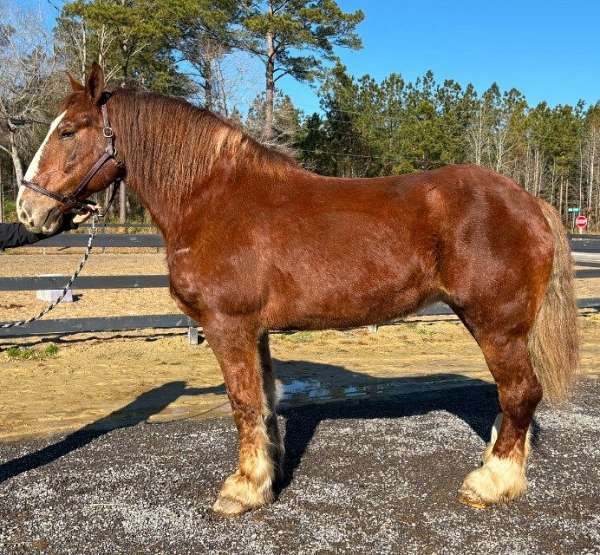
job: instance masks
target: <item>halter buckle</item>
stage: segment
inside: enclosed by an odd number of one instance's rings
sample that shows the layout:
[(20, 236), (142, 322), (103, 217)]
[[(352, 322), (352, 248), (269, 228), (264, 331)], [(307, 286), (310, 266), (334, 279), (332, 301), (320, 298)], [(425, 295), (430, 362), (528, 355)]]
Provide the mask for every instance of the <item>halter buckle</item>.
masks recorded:
[(114, 137), (114, 133), (112, 128), (110, 127), (104, 127), (103, 130), (103, 135), (104, 137), (109, 139)]

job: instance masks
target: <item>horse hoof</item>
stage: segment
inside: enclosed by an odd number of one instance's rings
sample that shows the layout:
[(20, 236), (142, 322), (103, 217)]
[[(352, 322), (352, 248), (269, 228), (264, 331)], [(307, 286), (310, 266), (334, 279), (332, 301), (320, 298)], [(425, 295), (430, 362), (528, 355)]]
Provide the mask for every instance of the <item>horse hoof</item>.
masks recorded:
[(228, 517), (232, 517), (240, 515), (251, 509), (247, 506), (236, 500), (229, 497), (225, 497), (219, 496), (213, 506), (213, 511), (218, 514), (222, 516)]
[(458, 501), (463, 504), (479, 510), (487, 509), (490, 505), (482, 500), (477, 494), (469, 490), (461, 489), (458, 494)]

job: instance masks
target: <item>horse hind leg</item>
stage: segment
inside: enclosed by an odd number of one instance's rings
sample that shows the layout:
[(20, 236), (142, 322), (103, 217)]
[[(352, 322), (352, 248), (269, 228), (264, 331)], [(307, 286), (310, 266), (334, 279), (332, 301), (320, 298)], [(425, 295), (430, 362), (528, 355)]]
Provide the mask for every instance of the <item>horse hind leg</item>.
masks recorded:
[[(485, 464), (491, 457), (500, 432), (503, 418), (503, 413), (499, 413), (496, 417), (491, 430), (490, 436), (490, 440), (487, 445), (482, 457), (482, 463)], [(525, 454), (525, 460), (527, 460), (531, 450), (531, 425), (530, 425), (526, 435), (524, 447), (525, 447), (524, 456)]]
[(530, 428), (535, 409), (542, 397), (542, 388), (534, 372), (529, 355), (526, 336), (512, 337), (494, 335), (479, 341), (491, 372), (496, 380), (502, 413), (497, 417), (492, 430), (491, 439), (483, 455), (483, 465), (467, 475), (459, 491), (459, 501), (477, 508), (484, 508), (492, 504), (507, 502), (520, 496), (527, 489), (526, 471), (526, 462), (530, 452)]
[(276, 412), (278, 401), (278, 395), (275, 381), (275, 377), (270, 350), (268, 333), (264, 333), (259, 340), (259, 353), (261, 370), (263, 393), (263, 412), (267, 434), (269, 439), (269, 445), (271, 457), (274, 465), (275, 479), (283, 479), (283, 468), (284, 446), (282, 437), (280, 433)]

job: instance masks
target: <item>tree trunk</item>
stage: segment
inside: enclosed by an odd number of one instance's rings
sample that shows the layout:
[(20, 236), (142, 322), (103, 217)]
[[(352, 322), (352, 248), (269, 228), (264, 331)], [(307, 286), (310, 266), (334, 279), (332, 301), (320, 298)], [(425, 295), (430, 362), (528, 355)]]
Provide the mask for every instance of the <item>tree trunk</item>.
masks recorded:
[(4, 223), (4, 188), (2, 178), (2, 166), (0, 163), (0, 223)]
[(583, 152), (583, 146), (581, 141), (579, 145), (580, 157), (580, 161), (579, 184), (579, 200), (578, 207), (580, 213), (583, 203), (583, 167), (584, 163)]
[(275, 90), (274, 75), (274, 57), (272, 36), (269, 32), (267, 36), (267, 40), (269, 56), (266, 66), (266, 89), (265, 118), (263, 134), (266, 141), (271, 140), (273, 135), (274, 95)]
[(17, 187), (20, 187), (23, 179), (23, 169), (22, 165), (16, 144), (15, 136), (15, 132), (9, 122), (9, 137), (11, 158), (13, 163), (14, 171), (17, 183)]
[[(80, 75), (81, 83), (85, 83), (86, 74), (87, 66), (87, 36), (85, 19), (82, 19), (81, 23), (82, 45), (81, 60)], [(102, 60), (99, 60), (100, 65), (103, 65)]]
[(569, 204), (569, 181), (567, 178), (565, 186), (565, 198), (564, 205), (565, 215), (567, 227), (569, 227), (569, 214), (568, 210)]
[(205, 106), (205, 108), (211, 111), (214, 111), (214, 92), (213, 81), (214, 77), (213, 75), (212, 60), (209, 58), (203, 62), (203, 66), (202, 71), (204, 78)]
[(560, 181), (559, 202), (559, 206), (558, 210), (561, 217), (562, 219), (563, 213), (563, 178), (561, 175)]
[[(270, 141), (273, 137), (273, 124), (274, 102), (275, 83), (274, 79), (275, 63), (274, 37), (272, 32), (268, 31), (266, 36), (267, 46), (266, 79), (266, 92), (265, 115), (265, 119), (263, 132), (263, 136), (266, 141)], [(273, 15), (273, 9), (270, 1), (269, 3), (269, 11), (270, 15)]]
[(552, 170), (551, 177), (552, 192), (551, 193), (551, 204), (555, 205), (556, 183), (556, 160), (553, 160)]
[(110, 200), (113, 195), (113, 191), (116, 196), (116, 192), (114, 192), (115, 184), (113, 183), (105, 190), (104, 197), (104, 210), (108, 218), (115, 213), (114, 202), (114, 197), (113, 202), (109, 205)]
[(588, 212), (591, 211), (592, 203), (592, 192), (594, 180), (595, 160), (596, 156), (597, 138), (597, 131), (595, 127), (592, 127), (590, 140), (591, 144), (591, 148), (589, 164), (588, 196), (587, 203), (587, 208)]

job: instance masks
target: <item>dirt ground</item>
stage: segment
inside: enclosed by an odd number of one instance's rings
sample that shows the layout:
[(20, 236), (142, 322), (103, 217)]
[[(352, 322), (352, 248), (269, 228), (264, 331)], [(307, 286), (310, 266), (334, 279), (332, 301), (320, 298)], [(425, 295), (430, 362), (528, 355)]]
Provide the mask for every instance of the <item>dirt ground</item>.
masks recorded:
[[(157, 422), (223, 414), (229, 411), (220, 373), (211, 351), (203, 346), (190, 346), (180, 329), (160, 332), (144, 331), (116, 334), (77, 335), (59, 339), (34, 338), (21, 341), (5, 340), (0, 343), (0, 367), (4, 380), (0, 395), (0, 440), (68, 431), (85, 425), (101, 428), (133, 420), (151, 404), (155, 409), (150, 421)], [(272, 336), (272, 349), (287, 404), (292, 405), (342, 398), (369, 397), (391, 392), (401, 393), (457, 386), (467, 379), (485, 382), (491, 380), (479, 348), (456, 319), (430, 317), (395, 326), (382, 327), (376, 334), (363, 329), (344, 332), (329, 331)], [(52, 318), (138, 314), (177, 313), (166, 289), (103, 291), (80, 291), (75, 290), (76, 302), (59, 306)], [(162, 254), (139, 254), (101, 254), (91, 258), (84, 274), (91, 275), (162, 273), (166, 271)], [(3, 275), (69, 274), (80, 256), (70, 255), (4, 255), (2, 269)], [(582, 369), (589, 374), (600, 375), (600, 315), (595, 311), (581, 312), (583, 343)], [(12, 320), (34, 312), (45, 304), (35, 300), (35, 292), (0, 293), (0, 320)], [(600, 296), (600, 280), (577, 280), (578, 297)], [(26, 361), (10, 347), (16, 345), (32, 349), (37, 355)], [(57, 352), (48, 356), (43, 352), (50, 340), (57, 345)]]

